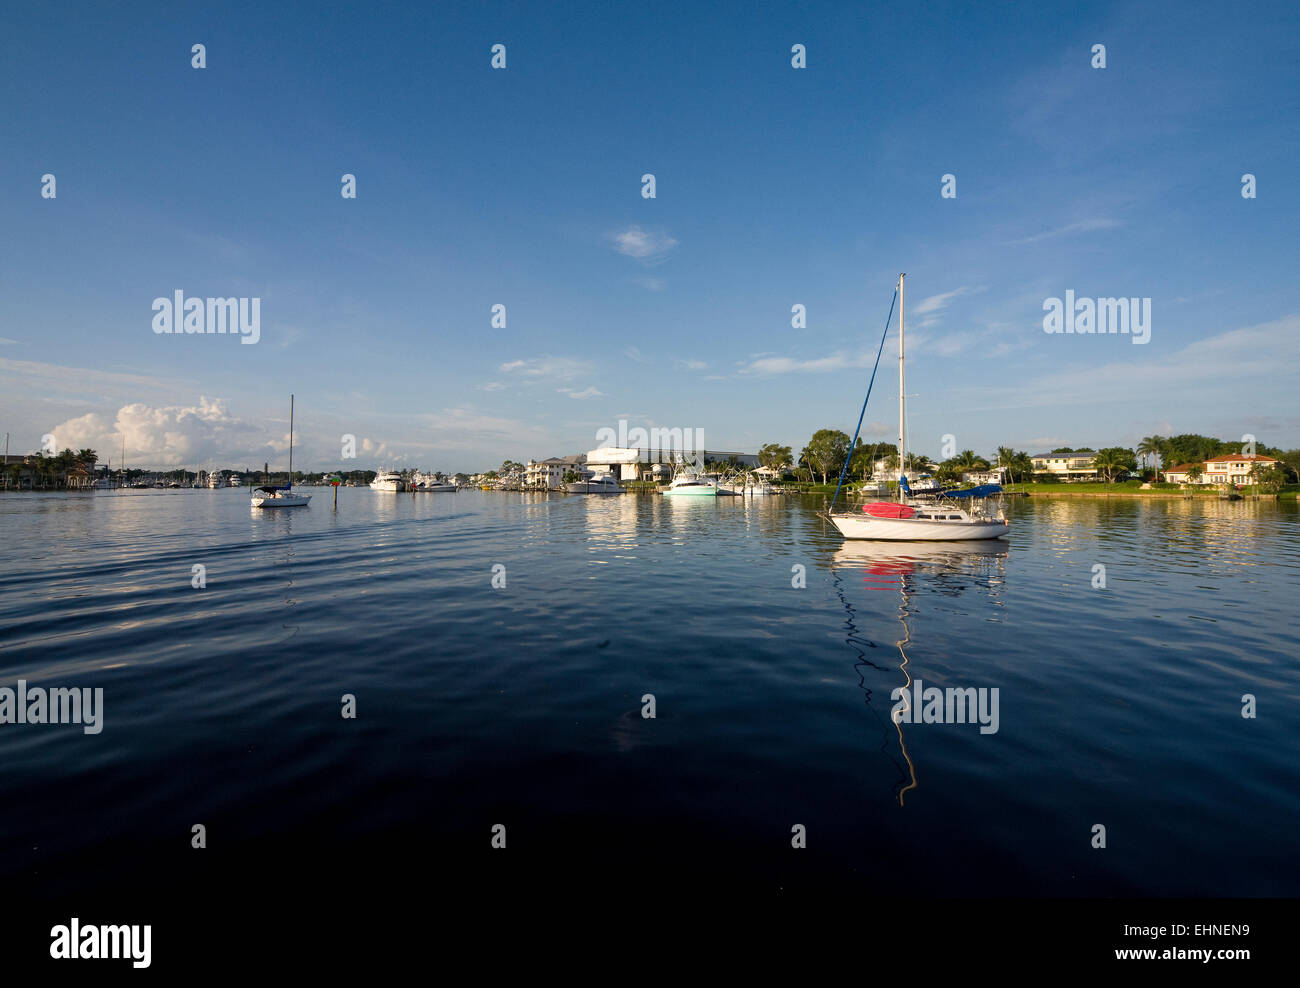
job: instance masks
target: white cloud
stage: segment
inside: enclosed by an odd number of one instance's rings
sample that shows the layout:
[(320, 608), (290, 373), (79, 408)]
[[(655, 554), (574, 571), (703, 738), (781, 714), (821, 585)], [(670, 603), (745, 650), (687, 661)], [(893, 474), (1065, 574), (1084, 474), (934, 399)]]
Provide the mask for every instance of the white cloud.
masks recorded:
[(603, 397), (604, 393), (593, 387), (589, 387), (580, 391), (566, 388), (558, 389), (558, 393), (562, 393), (573, 399), (584, 400), (596, 397)]
[(500, 365), (499, 372), (530, 378), (544, 378), (567, 379), (591, 372), (590, 362), (571, 358), (545, 356), (528, 360), (518, 359)]
[(273, 442), (257, 448), (255, 436), (258, 430), (254, 424), (237, 419), (228, 412), (224, 400), (201, 397), (198, 406), (151, 406), (140, 402), (122, 406), (111, 420), (105, 415), (90, 413), (59, 423), (50, 430), (60, 448), (96, 448), (102, 462), (121, 457), (124, 439), (128, 462), (141, 465), (166, 466), (201, 465), (219, 457), (227, 457), (235, 450), (243, 456), (261, 456)]
[(1178, 333), (1176, 326), (1163, 329), (1158, 321), (1152, 328), (1151, 344), (1136, 346), (1125, 336), (1045, 336), (1049, 342), (1067, 341), (1060, 353), (1080, 357), (1078, 348), (1065, 349), (1072, 343), (1085, 346), (1116, 346), (1116, 361), (1098, 366), (1078, 366), (1020, 382), (1009, 393), (1019, 400), (1011, 407), (1024, 407), (1131, 401), (1134, 396), (1188, 395), (1200, 383), (1222, 387), (1226, 381), (1260, 382), (1285, 380), (1300, 371), (1300, 350), (1294, 344), (1300, 333), (1300, 314), (1274, 321), (1228, 331), (1189, 344), (1163, 357), (1154, 348), (1163, 341), (1163, 332)]
[(745, 375), (771, 375), (798, 372), (812, 372), (817, 373), (841, 370), (854, 367), (871, 366), (875, 360), (875, 353), (869, 354), (849, 355), (842, 352), (823, 357), (807, 359), (766, 355), (759, 355), (739, 367), (739, 373)]
[(970, 291), (969, 287), (963, 286), (946, 293), (930, 296), (911, 306), (911, 313), (915, 315), (923, 315), (940, 312), (948, 306), (951, 300)]
[(1046, 231), (1017, 240), (1010, 241), (1010, 245), (1026, 245), (1075, 233), (1090, 232), (1098, 230), (1112, 229), (1121, 225), (1118, 221), (1102, 217), (1098, 217), (1072, 223), (1052, 230)]
[(665, 254), (677, 245), (678, 241), (665, 233), (661, 232), (648, 231), (637, 225), (633, 225), (620, 232), (609, 235), (609, 239), (613, 242), (615, 250), (624, 255), (640, 259), (651, 258)]

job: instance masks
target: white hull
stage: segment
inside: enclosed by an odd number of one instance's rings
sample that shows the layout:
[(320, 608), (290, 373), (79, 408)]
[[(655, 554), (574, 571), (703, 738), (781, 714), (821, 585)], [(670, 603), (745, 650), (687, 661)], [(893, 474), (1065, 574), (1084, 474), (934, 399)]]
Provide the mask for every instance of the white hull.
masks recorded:
[(378, 491), (393, 492), (402, 492), (403, 486), (400, 481), (384, 481), (382, 482), (373, 482), (369, 485), (371, 489)]
[(452, 484), (432, 484), (415, 488), (417, 491), (437, 493), (442, 492), (457, 492), (457, 486)]
[(282, 494), (277, 496), (261, 495), (254, 496), (251, 500), (252, 507), (274, 508), (283, 507), (307, 506), (311, 499), (312, 495), (291, 494)]
[(857, 539), (900, 542), (915, 541), (963, 541), (995, 539), (1007, 534), (1010, 525), (1005, 521), (976, 519), (947, 520), (904, 518), (880, 518), (864, 513), (857, 514), (834, 514), (829, 516), (831, 521), (846, 539)]

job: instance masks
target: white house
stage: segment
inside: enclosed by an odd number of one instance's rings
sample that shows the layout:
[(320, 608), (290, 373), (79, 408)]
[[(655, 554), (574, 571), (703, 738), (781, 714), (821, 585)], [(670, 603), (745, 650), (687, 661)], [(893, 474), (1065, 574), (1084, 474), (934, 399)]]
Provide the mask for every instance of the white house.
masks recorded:
[[(1164, 471), (1166, 479), (1172, 483), (1195, 483), (1203, 485), (1215, 485), (1230, 484), (1234, 486), (1242, 486), (1252, 482), (1251, 471), (1257, 467), (1262, 470), (1278, 463), (1277, 459), (1261, 455), (1234, 454), (1209, 459), (1200, 463), (1181, 464)], [(1200, 466), (1202, 473), (1194, 481), (1189, 474), (1193, 466)]]
[(1070, 454), (1060, 453), (1050, 453), (1038, 454), (1031, 457), (1035, 473), (1052, 474), (1067, 480), (1083, 480), (1096, 479), (1100, 473), (1092, 464), (1096, 455), (1094, 451), (1087, 450)]
[(1004, 468), (999, 467), (984, 471), (970, 471), (961, 474), (962, 482), (976, 484), (1004, 484)]

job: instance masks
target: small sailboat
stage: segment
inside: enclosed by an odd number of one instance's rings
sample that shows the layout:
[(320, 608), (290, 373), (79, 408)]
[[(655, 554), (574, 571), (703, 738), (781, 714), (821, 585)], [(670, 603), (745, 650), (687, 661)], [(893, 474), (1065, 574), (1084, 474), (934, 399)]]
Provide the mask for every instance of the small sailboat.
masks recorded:
[[(900, 469), (897, 501), (869, 501), (858, 511), (830, 512), (825, 515), (844, 538), (900, 542), (913, 541), (961, 541), (995, 539), (1009, 532), (1009, 523), (1000, 508), (995, 512), (988, 506), (988, 498), (1001, 492), (999, 484), (985, 485), (964, 491), (935, 489), (924, 492), (910, 488), (906, 475)], [(900, 274), (897, 288), (900, 314), (899, 346), (899, 465), (906, 464), (904, 348), (904, 275)]]
[(294, 397), (291, 393), (291, 414), (289, 440), (289, 470), (288, 481), (283, 487), (269, 486), (259, 487), (251, 500), (251, 506), (255, 508), (270, 508), (308, 506), (312, 495), (297, 494), (292, 491), (293, 470), (292, 465), (294, 408)]

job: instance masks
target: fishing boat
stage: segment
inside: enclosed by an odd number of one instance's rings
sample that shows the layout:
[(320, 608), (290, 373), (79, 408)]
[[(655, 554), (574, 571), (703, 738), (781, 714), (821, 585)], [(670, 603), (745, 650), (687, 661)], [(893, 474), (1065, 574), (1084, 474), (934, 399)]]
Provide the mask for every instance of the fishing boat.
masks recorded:
[(610, 473), (603, 473), (594, 476), (589, 479), (571, 482), (564, 485), (565, 493), (582, 494), (622, 494), (627, 492)]
[[(1010, 525), (1000, 507), (992, 508), (989, 499), (1001, 493), (1000, 485), (990, 484), (963, 491), (940, 489), (923, 493), (910, 488), (905, 474), (900, 471), (897, 499), (868, 501), (857, 511), (834, 512), (834, 497), (831, 510), (824, 515), (845, 538), (899, 542), (922, 541), (961, 541), (995, 539), (1007, 534)], [(897, 286), (899, 317), (899, 464), (907, 464), (905, 419), (904, 298), (904, 275), (900, 273)]]
[(312, 495), (295, 494), (292, 489), (293, 470), (292, 463), (294, 408), (294, 397), (291, 393), (291, 411), (289, 441), (289, 470), (287, 483), (283, 487), (271, 486), (260, 487), (250, 501), (253, 508), (274, 508), (308, 506)]
[(715, 497), (719, 494), (717, 482), (697, 474), (691, 473), (682, 473), (671, 482), (668, 487), (661, 490), (664, 496)]

